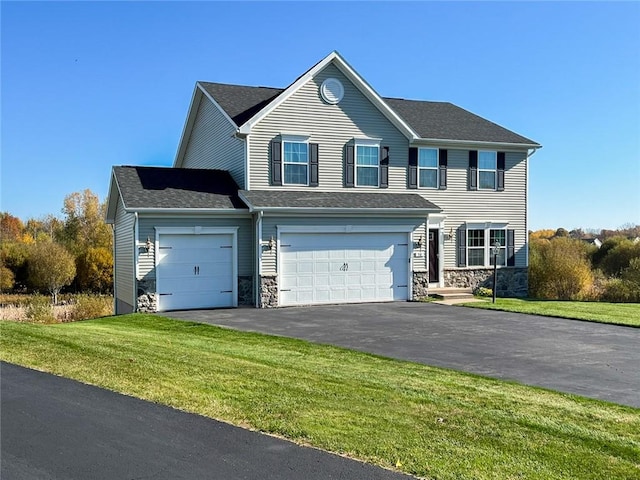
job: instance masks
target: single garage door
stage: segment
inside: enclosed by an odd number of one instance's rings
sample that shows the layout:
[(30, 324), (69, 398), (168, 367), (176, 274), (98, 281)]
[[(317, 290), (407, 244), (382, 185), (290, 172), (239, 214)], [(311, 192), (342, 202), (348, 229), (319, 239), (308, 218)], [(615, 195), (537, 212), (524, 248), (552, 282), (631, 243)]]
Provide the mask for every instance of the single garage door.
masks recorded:
[(280, 238), (280, 305), (291, 305), (320, 304), (327, 303), (351, 303), (381, 301), (404, 300), (408, 299), (408, 274), (409, 270), (408, 241), (408, 233), (283, 233)]
[(233, 267), (234, 263), (233, 236), (229, 234), (160, 234), (159, 239), (159, 247), (156, 272), (157, 278), (157, 289), (159, 294), (158, 309), (163, 311), (168, 310), (227, 307), (234, 306), (234, 280)]

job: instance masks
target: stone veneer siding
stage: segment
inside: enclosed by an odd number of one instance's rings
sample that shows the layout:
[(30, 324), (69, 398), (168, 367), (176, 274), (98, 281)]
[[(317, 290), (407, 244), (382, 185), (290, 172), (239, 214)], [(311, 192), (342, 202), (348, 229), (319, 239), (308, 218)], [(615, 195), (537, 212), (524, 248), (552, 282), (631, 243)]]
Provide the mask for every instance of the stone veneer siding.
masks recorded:
[(152, 313), (157, 311), (156, 284), (154, 280), (137, 280), (137, 312), (148, 313)]
[(413, 272), (412, 300), (418, 300), (427, 296), (428, 292), (429, 276), (428, 272)]
[(278, 306), (278, 291), (277, 276), (262, 276), (260, 279), (260, 308), (272, 308)]
[[(445, 287), (462, 288), (471, 288), (474, 292), (481, 287), (492, 289), (493, 285), (493, 268), (483, 268), (479, 269), (466, 269), (444, 270), (444, 279)], [(528, 268), (514, 267), (504, 267), (497, 270), (496, 295), (502, 297), (526, 297), (528, 294)]]
[(238, 276), (238, 305), (241, 306), (254, 305), (253, 290), (253, 276)]

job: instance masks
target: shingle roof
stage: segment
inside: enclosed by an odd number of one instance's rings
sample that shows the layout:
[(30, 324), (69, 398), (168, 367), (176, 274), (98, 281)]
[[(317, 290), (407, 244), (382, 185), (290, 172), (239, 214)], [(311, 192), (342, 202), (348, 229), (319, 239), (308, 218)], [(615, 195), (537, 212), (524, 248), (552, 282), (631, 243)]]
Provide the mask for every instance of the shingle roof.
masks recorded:
[[(439, 102), (383, 98), (387, 105), (406, 121), (415, 132), (422, 138), (464, 141), (493, 142), (538, 145), (536, 142), (448, 102)], [(204, 82), (198, 82), (216, 101), (236, 124), (238, 127), (244, 124), (275, 98), (282, 93), (285, 89), (262, 87), (256, 87)]]
[(408, 100), (393, 98), (384, 98), (385, 102), (399, 115), (423, 138), (493, 142), (536, 144), (535, 142), (457, 106), (451, 103)]
[(417, 194), (390, 193), (386, 192), (374, 193), (354, 192), (352, 188), (350, 192), (314, 192), (306, 191), (254, 190), (248, 191), (240, 190), (240, 195), (248, 202), (251, 207), (258, 209), (283, 208), (305, 209), (314, 208), (339, 209), (386, 209), (421, 210), (442, 211), (439, 207)]
[(237, 208), (246, 209), (246, 205), (237, 197), (238, 187), (228, 171), (214, 170), (127, 166), (115, 166), (113, 171), (126, 208), (133, 209), (159, 208), (164, 209), (206, 208), (211, 209), (233, 209)]
[(205, 82), (198, 82), (218, 103), (236, 124), (236, 126), (240, 126), (245, 123), (257, 113), (272, 100), (283, 92), (284, 89), (271, 88), (265, 87), (253, 87)]

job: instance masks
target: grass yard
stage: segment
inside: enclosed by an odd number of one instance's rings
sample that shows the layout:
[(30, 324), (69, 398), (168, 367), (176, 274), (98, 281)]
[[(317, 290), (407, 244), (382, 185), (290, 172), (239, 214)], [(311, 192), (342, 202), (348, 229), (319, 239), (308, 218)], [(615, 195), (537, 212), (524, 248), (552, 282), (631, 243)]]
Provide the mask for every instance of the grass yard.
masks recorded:
[(293, 440), (427, 478), (448, 479), (640, 479), (640, 410), (502, 381), (285, 338), (237, 331), (139, 314), (74, 323), (50, 325), (0, 322), (0, 358), (6, 361), (58, 374), (102, 387), (254, 429), (280, 435)]
[(486, 302), (463, 303), (462, 306), (468, 307), (490, 309), (521, 313), (549, 316), (629, 326), (640, 327), (640, 304), (634, 303), (577, 302), (573, 301), (550, 301), (526, 299), (498, 298), (494, 305), (489, 298)]

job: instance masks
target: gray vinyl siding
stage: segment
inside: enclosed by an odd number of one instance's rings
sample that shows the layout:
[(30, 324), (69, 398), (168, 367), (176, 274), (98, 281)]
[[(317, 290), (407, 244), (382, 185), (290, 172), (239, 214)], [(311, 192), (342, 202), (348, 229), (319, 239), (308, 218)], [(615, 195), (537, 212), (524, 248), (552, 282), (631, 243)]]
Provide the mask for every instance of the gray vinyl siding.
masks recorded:
[(228, 121), (220, 111), (204, 94), (200, 101), (192, 130), (186, 148), (182, 164), (183, 168), (196, 168), (228, 170), (240, 188), (244, 188), (245, 179), (244, 166), (244, 141), (234, 136), (236, 128)]
[(420, 189), (412, 191), (420, 194), (442, 208), (446, 218), (444, 222), (444, 232), (449, 233), (453, 228), (453, 238), (444, 241), (444, 267), (448, 269), (457, 267), (456, 235), (458, 227), (465, 222), (485, 222), (508, 223), (508, 228), (515, 230), (516, 267), (526, 267), (526, 243), (527, 239), (526, 222), (526, 152), (507, 152), (505, 157), (505, 190), (500, 192), (483, 190), (471, 191), (467, 190), (468, 150), (454, 150), (448, 149), (447, 190)]
[[(138, 229), (140, 241), (145, 242), (148, 237), (154, 243), (156, 236), (155, 227), (192, 227), (196, 226), (209, 227), (239, 227), (237, 236), (238, 252), (238, 276), (252, 276), (254, 269), (254, 236), (251, 217), (220, 217), (216, 218), (198, 217), (152, 217), (140, 215)], [(155, 257), (153, 249), (148, 253), (141, 253), (138, 258), (138, 271), (139, 279), (155, 280)]]
[(134, 289), (135, 273), (135, 262), (134, 258), (135, 252), (134, 235), (135, 217), (133, 213), (127, 213), (120, 198), (116, 207), (115, 222), (114, 245), (115, 253), (115, 279), (114, 277), (116, 300), (116, 313), (130, 313), (126, 310), (132, 311), (135, 307)]
[[(309, 142), (319, 144), (319, 187), (286, 186), (269, 188), (288, 188), (330, 191), (342, 190), (343, 186), (343, 154), (345, 145), (357, 137), (381, 138), (381, 146), (388, 146), (390, 151), (389, 176), (389, 188), (398, 190), (406, 188), (406, 161), (408, 154), (408, 140), (335, 66), (329, 65), (315, 77), (311, 79), (289, 98), (253, 127), (249, 140), (250, 172), (250, 189), (262, 189), (269, 186), (270, 173), (269, 156), (269, 142), (283, 132), (297, 132), (310, 134)], [(344, 85), (344, 99), (337, 105), (329, 105), (323, 102), (319, 93), (319, 87), (327, 77), (338, 78)], [(357, 188), (358, 191), (380, 191), (376, 188)]]
[[(277, 226), (343, 226), (347, 225), (360, 226), (378, 225), (382, 226), (399, 225), (410, 225), (414, 227), (412, 238), (415, 243), (420, 237), (426, 234), (425, 218), (417, 218), (397, 217), (393, 218), (367, 217), (335, 217), (321, 216), (315, 217), (311, 220), (307, 217), (272, 217), (264, 216), (262, 223), (262, 240), (267, 241), (272, 237), (277, 239)], [(277, 247), (272, 250), (263, 250), (262, 259), (262, 275), (275, 275), (277, 271)], [(413, 271), (426, 271), (426, 257), (412, 257)], [(423, 236), (423, 245), (427, 237)]]

